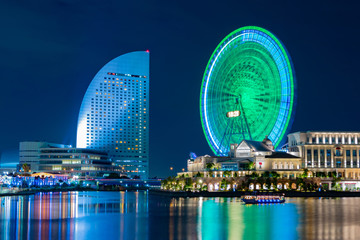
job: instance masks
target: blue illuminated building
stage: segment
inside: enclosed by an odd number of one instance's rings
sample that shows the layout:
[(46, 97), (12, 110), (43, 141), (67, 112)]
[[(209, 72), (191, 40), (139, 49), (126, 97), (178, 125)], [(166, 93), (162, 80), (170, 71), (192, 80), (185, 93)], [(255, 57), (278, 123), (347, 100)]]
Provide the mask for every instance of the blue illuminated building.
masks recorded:
[(148, 179), (149, 159), (149, 117), (148, 113), (149, 105), (149, 59), (150, 55), (149, 51), (137, 51), (122, 55), (110, 61), (95, 75), (88, 88), (83, 99), (79, 113), (77, 133), (77, 147), (95, 149), (107, 152), (112, 160), (120, 166), (122, 166), (126, 174), (131, 177), (139, 176), (144, 179)]

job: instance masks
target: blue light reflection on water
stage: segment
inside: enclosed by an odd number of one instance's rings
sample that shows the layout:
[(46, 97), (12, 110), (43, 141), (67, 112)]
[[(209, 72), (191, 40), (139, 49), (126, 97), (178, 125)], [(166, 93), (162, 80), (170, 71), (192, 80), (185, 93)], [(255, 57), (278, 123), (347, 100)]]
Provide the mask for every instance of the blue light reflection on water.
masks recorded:
[(98, 239), (102, 240), (119, 239), (198, 239), (202, 240), (217, 239), (357, 239), (356, 233), (360, 231), (360, 198), (330, 199), (289, 199), (287, 204), (257, 205), (243, 205), (238, 198), (185, 198), (174, 199), (152, 195), (147, 192), (65, 192), (63, 193), (50, 193), (27, 196), (0, 197), (0, 239)]

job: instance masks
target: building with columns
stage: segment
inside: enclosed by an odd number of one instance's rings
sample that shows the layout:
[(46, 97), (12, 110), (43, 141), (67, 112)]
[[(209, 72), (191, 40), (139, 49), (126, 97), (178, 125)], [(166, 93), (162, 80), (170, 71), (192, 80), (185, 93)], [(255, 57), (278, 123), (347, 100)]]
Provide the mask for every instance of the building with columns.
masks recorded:
[[(360, 132), (330, 132), (308, 131), (288, 134), (288, 145), (287, 152), (275, 151), (272, 142), (266, 137), (262, 142), (256, 141), (244, 140), (239, 144), (231, 144), (230, 151), (228, 156), (212, 156), (206, 155), (187, 160), (187, 171), (178, 173), (178, 176), (197, 177), (201, 176), (203, 181), (209, 185), (209, 191), (217, 191), (223, 178), (245, 177), (255, 172), (260, 175), (266, 172), (274, 172), (278, 173), (281, 181), (285, 181), (282, 186), (287, 190), (286, 181), (293, 181), (299, 177), (303, 177), (304, 169), (308, 169), (308, 178), (318, 181), (326, 189), (331, 190), (334, 185), (333, 181), (335, 176), (341, 178), (336, 186), (337, 189), (348, 190), (356, 190), (360, 189)], [(260, 189), (259, 185), (252, 188), (249, 185), (249, 189)]]
[[(216, 177), (223, 177), (223, 173), (227, 172), (232, 176), (243, 176), (248, 175), (250, 170), (259, 174), (262, 174), (267, 171), (269, 172), (276, 171), (281, 177), (288, 178), (296, 178), (302, 174), (302, 160), (300, 157), (289, 154), (288, 153), (275, 151), (272, 142), (266, 137), (262, 142), (258, 141), (242, 140), (240, 144), (231, 144), (230, 149), (229, 156), (210, 156), (208, 155), (196, 157), (195, 159), (188, 159), (187, 166), (187, 170), (186, 175), (193, 176), (199, 173), (204, 174), (204, 176), (209, 176), (209, 164), (212, 164), (210, 174)], [(183, 173), (178, 173), (178, 175), (185, 174)], [(252, 167), (248, 167), (251, 163)]]
[(302, 158), (302, 167), (310, 170), (314, 172), (321, 172), (325, 173), (336, 171), (337, 176), (349, 179), (360, 179), (360, 167), (359, 163), (360, 157), (360, 132), (327, 132), (309, 131), (305, 132), (296, 132), (288, 135), (288, 147), (289, 153)]

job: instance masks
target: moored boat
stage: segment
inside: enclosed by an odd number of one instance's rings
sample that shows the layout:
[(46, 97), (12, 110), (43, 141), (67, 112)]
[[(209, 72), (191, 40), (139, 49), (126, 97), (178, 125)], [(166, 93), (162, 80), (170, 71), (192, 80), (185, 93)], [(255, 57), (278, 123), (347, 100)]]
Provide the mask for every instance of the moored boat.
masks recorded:
[(285, 201), (285, 196), (283, 195), (246, 195), (241, 198), (241, 200), (246, 204), (263, 204), (280, 203), (284, 203)]

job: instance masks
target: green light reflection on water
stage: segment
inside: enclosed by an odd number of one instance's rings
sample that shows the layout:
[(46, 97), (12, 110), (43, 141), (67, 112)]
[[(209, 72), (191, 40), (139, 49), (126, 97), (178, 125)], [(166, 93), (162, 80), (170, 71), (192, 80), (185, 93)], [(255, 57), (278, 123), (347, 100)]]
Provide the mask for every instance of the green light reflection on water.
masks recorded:
[(249, 240), (266, 239), (297, 239), (298, 237), (297, 230), (298, 216), (295, 204), (250, 205), (244, 205), (239, 202), (239, 200), (221, 199), (210, 199), (208, 200), (204, 200), (199, 210), (198, 221), (200, 228), (198, 228), (198, 239), (206, 240), (215, 239), (245, 239)]

